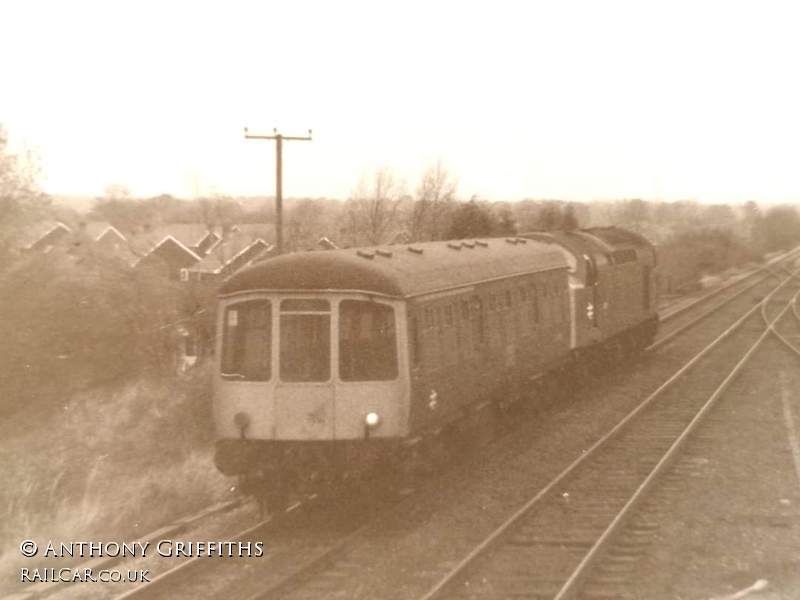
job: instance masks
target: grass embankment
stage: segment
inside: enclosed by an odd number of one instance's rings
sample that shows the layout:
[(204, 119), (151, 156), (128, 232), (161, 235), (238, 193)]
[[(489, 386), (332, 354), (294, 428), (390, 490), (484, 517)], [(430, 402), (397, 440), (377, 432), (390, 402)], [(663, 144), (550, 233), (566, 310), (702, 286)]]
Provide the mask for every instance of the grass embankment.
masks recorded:
[(3, 475), (0, 496), (0, 571), (13, 574), (20, 557), (17, 549), (21, 540), (53, 541), (132, 541), (156, 528), (229, 496), (233, 482), (219, 474), (212, 463), (209, 369), (200, 367), (181, 379), (145, 379), (119, 387), (97, 388), (75, 394), (72, 398), (38, 416), (19, 411), (5, 422), (0, 454)]

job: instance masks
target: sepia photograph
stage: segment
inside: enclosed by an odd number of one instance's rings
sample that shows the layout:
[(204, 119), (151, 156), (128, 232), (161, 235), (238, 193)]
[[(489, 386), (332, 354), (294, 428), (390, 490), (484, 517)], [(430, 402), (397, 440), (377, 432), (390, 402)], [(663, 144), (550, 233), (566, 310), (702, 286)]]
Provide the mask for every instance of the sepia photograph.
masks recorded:
[(0, 598), (15, 600), (508, 600), (797, 600), (800, 596), (800, 288), (800, 5), (788, 1), (700, 0), (298, 1), (6, 0), (0, 3)]

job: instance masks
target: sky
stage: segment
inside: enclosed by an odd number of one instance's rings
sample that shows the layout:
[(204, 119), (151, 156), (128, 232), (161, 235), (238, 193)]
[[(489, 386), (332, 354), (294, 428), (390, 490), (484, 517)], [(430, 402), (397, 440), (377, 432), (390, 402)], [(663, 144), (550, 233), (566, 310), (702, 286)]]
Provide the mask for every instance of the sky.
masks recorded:
[(501, 200), (552, 198), (577, 201), (610, 198), (695, 199), (705, 202), (799, 201), (800, 103), (798, 9), (793, 2), (632, 1), (468, 2), (427, 1), (237, 2), (3, 0), (0, 4), (0, 120), (15, 151), (32, 150), (39, 159), (44, 190), (54, 194), (100, 195), (111, 184), (125, 185), (135, 195), (271, 195), (274, 191), (274, 142), (245, 140), (242, 131), (304, 135), (312, 128), (314, 141), (284, 143), (284, 197), (347, 197), (362, 178), (389, 167), (412, 194), (423, 171), (440, 160), (458, 181), (459, 196)]

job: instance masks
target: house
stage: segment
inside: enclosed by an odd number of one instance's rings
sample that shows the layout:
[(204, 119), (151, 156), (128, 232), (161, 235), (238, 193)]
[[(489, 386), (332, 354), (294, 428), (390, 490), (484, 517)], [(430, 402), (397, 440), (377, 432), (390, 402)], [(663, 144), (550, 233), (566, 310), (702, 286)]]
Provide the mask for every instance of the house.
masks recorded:
[(200, 223), (172, 223), (165, 225), (145, 228), (141, 233), (149, 237), (163, 238), (169, 235), (193, 252), (201, 256), (205, 254), (208, 248), (222, 237), (211, 230), (204, 224)]
[(203, 281), (227, 277), (253, 260), (263, 256), (274, 250), (273, 246), (260, 237), (252, 238), (249, 231), (234, 227), (226, 238), (214, 245), (205, 257), (197, 263), (183, 270), (181, 274), (181, 281)]
[(208, 229), (205, 236), (196, 244), (192, 247), (199, 256), (205, 256), (209, 251), (210, 249), (221, 241), (223, 237), (223, 233), (214, 229)]
[(169, 279), (177, 280), (180, 276), (181, 270), (198, 262), (203, 258), (192, 249), (205, 237), (206, 230), (203, 226), (199, 226), (179, 224), (175, 226), (166, 226), (154, 228), (145, 228), (139, 233), (130, 238), (128, 246), (135, 258), (133, 264), (134, 268), (152, 268), (163, 270)]
[(69, 237), (72, 232), (71, 228), (62, 222), (58, 221), (43, 221), (24, 230), (20, 235), (18, 241), (18, 246), (21, 252), (40, 252), (47, 253), (56, 245), (62, 243)]
[(123, 234), (108, 222), (100, 221), (92, 221), (88, 222), (80, 222), (69, 235), (58, 241), (73, 250), (82, 248), (100, 252), (105, 255), (118, 255), (120, 250), (125, 250), (127, 246), (127, 239)]
[(85, 224), (85, 231), (97, 248), (107, 250), (116, 250), (127, 244), (127, 238), (117, 229), (109, 223), (96, 221), (97, 222), (89, 222)]
[(323, 236), (318, 240), (317, 244), (320, 249), (325, 250), (332, 250), (339, 249), (338, 245), (327, 237)]

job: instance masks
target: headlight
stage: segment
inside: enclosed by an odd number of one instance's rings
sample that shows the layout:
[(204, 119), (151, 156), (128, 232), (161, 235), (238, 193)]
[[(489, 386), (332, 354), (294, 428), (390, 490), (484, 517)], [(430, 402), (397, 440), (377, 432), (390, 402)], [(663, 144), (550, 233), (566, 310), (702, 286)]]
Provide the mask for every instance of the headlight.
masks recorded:
[(371, 428), (369, 429), (375, 428), (379, 425), (381, 420), (379, 415), (374, 412), (369, 412), (365, 417), (365, 423), (366, 427)]

